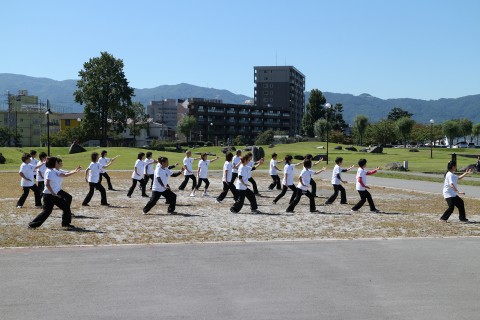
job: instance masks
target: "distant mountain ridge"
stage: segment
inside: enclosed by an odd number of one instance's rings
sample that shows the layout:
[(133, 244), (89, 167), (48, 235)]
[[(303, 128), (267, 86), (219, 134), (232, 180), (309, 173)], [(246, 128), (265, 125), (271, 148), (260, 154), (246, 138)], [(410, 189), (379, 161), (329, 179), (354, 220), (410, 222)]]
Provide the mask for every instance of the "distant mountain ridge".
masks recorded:
[[(415, 121), (428, 124), (430, 119), (434, 119), (438, 123), (455, 118), (467, 118), (476, 123), (480, 122), (480, 94), (456, 98), (433, 100), (425, 100), (405, 98), (391, 99), (380, 99), (367, 94), (358, 95), (323, 92), (329, 103), (342, 103), (344, 108), (344, 119), (351, 125), (356, 115), (362, 114), (368, 117), (370, 121), (374, 122), (386, 117), (392, 108), (399, 107), (412, 113)], [(0, 73), (0, 92), (5, 95), (7, 90), (12, 94), (17, 94), (19, 90), (26, 89), (32, 95), (37, 95), (44, 103), (48, 97), (53, 107), (59, 112), (82, 112), (84, 107), (74, 102), (73, 93), (76, 89), (76, 80), (70, 80), (58, 81), (46, 78), (41, 78), (5, 73)], [(243, 104), (245, 100), (253, 98), (243, 95), (238, 95), (226, 90), (203, 87), (182, 83), (175, 85), (162, 85), (154, 88), (140, 89), (135, 89), (134, 101), (138, 101), (146, 106), (150, 101), (170, 98), (175, 99), (183, 99), (193, 97), (213, 99), (220, 99), (227, 103)], [(6, 108), (6, 96), (2, 100), (2, 108)], [(310, 92), (305, 92), (307, 103)]]

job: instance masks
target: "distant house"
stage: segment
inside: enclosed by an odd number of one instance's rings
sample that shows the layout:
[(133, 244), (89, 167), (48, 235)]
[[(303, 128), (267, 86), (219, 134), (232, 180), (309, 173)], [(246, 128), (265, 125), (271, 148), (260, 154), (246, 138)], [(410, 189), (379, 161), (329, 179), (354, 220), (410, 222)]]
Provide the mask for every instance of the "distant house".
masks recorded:
[(64, 130), (68, 128), (78, 128), (84, 115), (82, 114), (84, 113), (66, 113), (59, 116), (60, 123), (60, 130)]

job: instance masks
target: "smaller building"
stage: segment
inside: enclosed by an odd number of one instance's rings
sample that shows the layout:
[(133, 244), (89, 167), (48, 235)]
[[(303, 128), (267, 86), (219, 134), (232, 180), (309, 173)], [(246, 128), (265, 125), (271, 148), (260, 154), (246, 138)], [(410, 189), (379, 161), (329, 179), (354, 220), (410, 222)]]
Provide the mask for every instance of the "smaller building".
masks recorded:
[(64, 113), (66, 114), (62, 114), (59, 116), (60, 124), (60, 130), (64, 130), (70, 128), (77, 128), (80, 126), (82, 118), (84, 117), (83, 113)]
[(175, 130), (177, 125), (178, 119), (178, 104), (176, 99), (165, 99), (158, 101), (151, 101), (147, 106), (147, 113), (149, 117), (153, 119), (154, 122), (158, 123), (163, 124)]

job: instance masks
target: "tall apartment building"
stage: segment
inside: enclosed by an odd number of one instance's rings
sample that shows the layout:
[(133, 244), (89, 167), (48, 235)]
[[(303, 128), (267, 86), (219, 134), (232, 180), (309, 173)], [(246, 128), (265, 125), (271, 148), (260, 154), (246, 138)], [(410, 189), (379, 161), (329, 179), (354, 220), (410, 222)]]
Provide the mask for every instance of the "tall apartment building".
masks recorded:
[(151, 101), (147, 106), (147, 113), (149, 117), (153, 119), (153, 121), (162, 124), (166, 125), (171, 128), (175, 130), (177, 125), (178, 120), (177, 118), (178, 108), (177, 99), (165, 99), (158, 101)]
[(256, 66), (254, 69), (254, 80), (255, 84), (254, 97), (254, 105), (272, 108), (279, 111), (283, 114), (288, 114), (290, 123), (288, 132), (291, 137), (300, 133), (301, 123), (305, 109), (305, 100), (304, 96), (305, 88), (305, 76), (293, 66)]

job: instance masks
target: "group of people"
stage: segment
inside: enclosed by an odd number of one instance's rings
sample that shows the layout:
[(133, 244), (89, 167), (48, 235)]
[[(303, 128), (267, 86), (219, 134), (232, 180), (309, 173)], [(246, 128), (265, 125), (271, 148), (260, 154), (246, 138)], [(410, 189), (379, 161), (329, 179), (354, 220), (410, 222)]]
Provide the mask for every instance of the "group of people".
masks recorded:
[[(181, 169), (177, 173), (172, 171), (179, 163), (170, 165), (167, 157), (152, 158), (152, 152), (138, 154), (132, 174), (132, 184), (126, 196), (131, 197), (138, 183), (140, 184), (141, 196), (150, 198), (142, 211), (145, 215), (153, 208), (162, 196), (166, 199), (168, 213), (175, 213), (176, 197), (169, 184), (169, 178), (184, 174), (184, 181), (179, 185), (179, 190), (186, 190), (189, 180), (192, 180), (190, 197), (195, 197), (203, 182), (205, 184), (202, 196), (209, 196), (208, 191), (210, 184), (208, 173), (210, 163), (219, 160), (218, 156), (208, 161), (208, 154), (204, 153), (198, 158), (193, 158), (191, 152), (187, 151)], [(33, 150), (28, 154), (23, 154), (19, 172), (23, 192), (17, 203), (17, 208), (22, 208), (31, 189), (35, 196), (35, 206), (43, 210), (29, 225), (30, 228), (38, 228), (49, 217), (55, 205), (63, 210), (62, 227), (75, 228), (71, 224), (72, 215), (71, 210), (72, 196), (61, 188), (63, 179), (82, 170), (80, 166), (70, 171), (62, 170), (62, 160), (57, 157), (48, 157), (43, 151), (39, 155), (39, 160), (36, 159), (37, 152)], [(304, 194), (309, 200), (310, 212), (317, 212), (315, 203), (316, 185), (313, 176), (326, 170), (326, 167), (316, 171), (311, 168), (324, 160), (321, 158), (315, 162), (311, 154), (307, 154), (301, 162), (293, 164), (293, 157), (288, 155), (282, 160), (277, 160), (277, 154), (273, 153), (270, 161), (269, 172), (272, 182), (267, 189), (280, 191), (273, 201), (274, 206), (285, 195), (288, 189), (293, 190), (286, 211), (292, 214)], [(259, 213), (256, 197), (260, 195), (251, 172), (264, 163), (264, 158), (254, 162), (252, 153), (242, 154), (242, 150), (237, 150), (235, 157), (230, 151), (226, 154), (222, 172), (223, 191), (216, 197), (215, 203), (222, 203), (229, 191), (233, 194), (234, 202), (230, 208), (231, 213), (239, 213), (243, 206), (246, 197), (250, 204), (250, 208), (253, 213)], [(107, 180), (108, 190), (114, 190), (106, 168), (113, 164), (116, 157), (107, 159), (107, 151), (103, 150), (100, 155), (96, 152), (91, 153), (91, 162), (85, 172), (85, 180), (89, 185), (89, 190), (81, 206), (88, 206), (96, 189), (100, 192), (102, 206), (108, 206), (106, 189), (101, 184), (103, 177)], [(463, 200), (458, 196), (463, 193), (458, 190), (457, 181), (470, 174), (471, 169), (459, 176), (455, 175), (456, 163), (452, 161), (448, 163), (443, 192), (448, 208), (441, 217), (440, 221), (447, 221), (456, 206), (459, 211), (459, 220), (467, 222)], [(359, 159), (355, 181), (360, 200), (350, 209), (357, 212), (367, 201), (371, 212), (380, 213), (375, 205), (367, 184), (367, 176), (376, 173), (380, 168), (366, 170), (367, 159)], [(331, 179), (333, 193), (324, 204), (329, 205), (335, 201), (340, 193), (340, 204), (347, 204), (346, 191), (342, 184), (348, 183), (342, 177), (342, 173), (351, 170), (355, 165), (343, 168), (343, 157), (336, 157)], [(278, 176), (278, 164), (284, 162), (283, 179)], [(295, 184), (294, 168), (298, 166), (303, 167)], [(150, 188), (152, 192), (150, 196), (146, 193), (147, 184), (151, 180)], [(196, 173), (193, 168), (194, 160), (199, 160)]]

